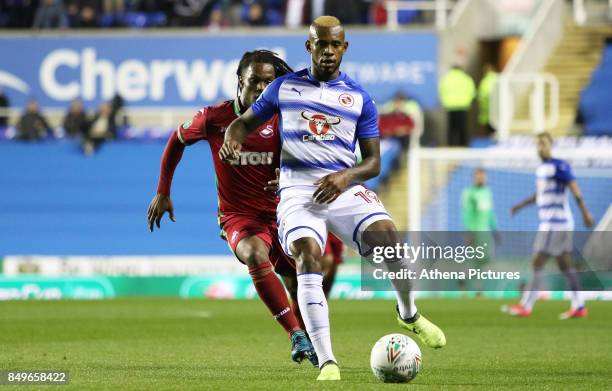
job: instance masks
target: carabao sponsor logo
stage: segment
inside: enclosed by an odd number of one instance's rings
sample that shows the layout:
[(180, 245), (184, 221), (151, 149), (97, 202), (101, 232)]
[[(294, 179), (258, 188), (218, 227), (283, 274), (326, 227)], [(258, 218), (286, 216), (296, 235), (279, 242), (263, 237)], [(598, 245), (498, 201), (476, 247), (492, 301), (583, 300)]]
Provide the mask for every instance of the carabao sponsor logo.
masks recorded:
[(338, 124), (342, 121), (339, 117), (331, 116), (319, 113), (312, 113), (304, 110), (301, 114), (303, 118), (309, 121), (308, 125), (311, 135), (303, 135), (303, 142), (312, 141), (318, 141), (335, 140), (335, 134), (328, 134), (332, 126)]
[[(147, 101), (158, 102), (164, 100), (169, 90), (175, 91), (182, 102), (205, 101), (213, 101), (225, 96), (235, 95), (236, 78), (235, 71), (238, 60), (214, 60), (210, 61), (200, 60), (186, 61), (182, 59), (154, 59), (146, 62), (135, 58), (129, 58), (120, 62), (114, 62), (100, 56), (94, 47), (86, 47), (80, 50), (68, 49), (64, 48), (51, 51), (40, 64), (39, 80), (42, 91), (51, 98), (60, 101), (68, 101), (79, 97), (85, 100), (109, 99), (117, 93), (130, 102)], [(58, 72), (68, 73), (72, 76), (59, 78)]]

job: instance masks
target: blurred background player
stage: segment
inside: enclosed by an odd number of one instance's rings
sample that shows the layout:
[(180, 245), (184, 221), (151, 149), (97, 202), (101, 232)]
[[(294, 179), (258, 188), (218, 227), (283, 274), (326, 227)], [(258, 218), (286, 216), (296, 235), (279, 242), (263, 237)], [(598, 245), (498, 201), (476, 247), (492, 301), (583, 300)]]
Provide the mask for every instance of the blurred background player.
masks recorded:
[[(274, 116), (264, 123), (245, 141), (244, 150), (231, 164), (223, 164), (218, 157), (218, 152), (222, 144), (226, 127), (255, 101), (271, 81), (291, 71), (290, 67), (273, 53), (268, 51), (258, 50), (244, 54), (238, 66), (238, 90), (236, 99), (227, 101), (215, 106), (203, 107), (195, 116), (172, 133), (163, 154), (157, 193), (149, 205), (148, 214), (149, 229), (153, 231), (155, 223), (159, 229), (163, 214), (168, 211), (171, 221), (175, 221), (170, 191), (173, 174), (182, 156), (185, 146), (207, 139), (212, 152), (217, 180), (219, 203), (218, 217), (223, 236), (237, 258), (247, 266), (256, 290), (275, 318), (290, 336), (292, 343), (292, 359), (298, 363), (307, 358), (316, 365), (316, 355), (298, 319), (297, 305), (291, 306), (282, 283), (276, 275), (274, 270), (288, 279), (295, 278), (295, 264), (285, 256), (279, 245), (276, 222), (276, 197), (267, 192), (266, 187), (275, 177), (275, 169), (279, 163), (279, 145), (278, 118)], [(289, 287), (298, 285), (294, 282), (287, 284), (296, 304), (297, 293)]]
[(494, 250), (494, 242), (493, 237), (498, 238), (497, 229), (497, 221), (494, 209), (493, 194), (487, 183), (487, 176), (484, 168), (476, 168), (473, 173), (473, 183), (470, 187), (463, 189), (461, 197), (461, 207), (463, 224), (466, 232), (466, 245), (473, 246), (484, 246), (485, 257), (478, 262), (485, 262), (490, 260)]
[(512, 216), (526, 206), (537, 203), (540, 223), (534, 245), (533, 274), (530, 286), (524, 293), (520, 304), (502, 307), (502, 311), (514, 316), (526, 317), (530, 315), (542, 285), (544, 264), (551, 257), (555, 257), (559, 268), (564, 275), (571, 292), (571, 308), (560, 315), (560, 319), (577, 318), (587, 317), (587, 310), (581, 295), (579, 282), (571, 261), (572, 241), (574, 222), (568, 199), (568, 188), (573, 194), (582, 214), (585, 226), (589, 227), (593, 226), (593, 219), (584, 202), (581, 191), (570, 166), (566, 161), (553, 158), (551, 152), (553, 137), (545, 131), (536, 137), (537, 148), (538, 154), (542, 161), (536, 170), (536, 193), (511, 208)]

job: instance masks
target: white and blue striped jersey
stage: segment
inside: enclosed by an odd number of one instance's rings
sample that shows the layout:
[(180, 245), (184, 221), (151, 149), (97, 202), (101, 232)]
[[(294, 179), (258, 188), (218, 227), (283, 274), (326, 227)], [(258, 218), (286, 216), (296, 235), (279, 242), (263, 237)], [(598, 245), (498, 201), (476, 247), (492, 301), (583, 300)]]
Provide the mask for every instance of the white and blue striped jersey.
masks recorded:
[(536, 174), (536, 200), (539, 211), (539, 231), (572, 231), (574, 228), (574, 222), (568, 199), (567, 185), (575, 179), (570, 166), (567, 162), (559, 159), (549, 159), (544, 161), (537, 167)]
[(315, 181), (324, 176), (356, 165), (355, 147), (358, 139), (374, 138), (379, 136), (377, 111), (373, 100), (359, 85), (342, 72), (337, 79), (325, 82), (316, 80), (307, 68), (275, 79), (263, 92), (251, 108), (255, 114), (264, 121), (276, 113), (280, 113), (279, 128), (282, 142), (281, 157), (280, 189), (294, 186), (313, 185)]

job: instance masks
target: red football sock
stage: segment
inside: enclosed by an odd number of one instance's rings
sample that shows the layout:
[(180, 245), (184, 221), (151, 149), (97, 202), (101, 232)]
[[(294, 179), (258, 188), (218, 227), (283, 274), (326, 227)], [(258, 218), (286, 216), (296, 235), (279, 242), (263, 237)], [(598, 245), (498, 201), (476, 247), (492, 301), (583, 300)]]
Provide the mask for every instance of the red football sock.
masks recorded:
[(273, 271), (273, 267), (270, 262), (266, 262), (253, 267), (249, 267), (249, 271), (256, 290), (259, 296), (269, 309), (274, 317), (289, 334), (294, 331), (302, 329), (290, 307), (288, 298), (284, 287), (278, 277)]

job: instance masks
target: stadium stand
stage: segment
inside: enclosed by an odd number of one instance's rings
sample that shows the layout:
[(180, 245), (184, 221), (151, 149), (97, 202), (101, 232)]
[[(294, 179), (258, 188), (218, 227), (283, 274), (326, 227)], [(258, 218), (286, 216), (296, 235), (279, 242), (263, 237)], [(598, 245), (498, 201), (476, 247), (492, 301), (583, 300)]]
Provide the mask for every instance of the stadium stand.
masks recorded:
[[(30, 254), (51, 255), (114, 255), (228, 253), (227, 245), (219, 238), (216, 212), (217, 199), (211, 155), (207, 143), (201, 143), (189, 148), (184, 155), (173, 182), (173, 198), (178, 223), (172, 223), (165, 217), (161, 230), (154, 237), (148, 230), (146, 219), (146, 207), (155, 190), (159, 163), (164, 144), (158, 141), (126, 140), (108, 143), (92, 158), (84, 158), (79, 140), (49, 140), (36, 143), (0, 142), (0, 164), (4, 167), (16, 167), (0, 174), (4, 192), (0, 202), (0, 246), (3, 254), (22, 255)], [(400, 141), (389, 139), (382, 142), (382, 175), (367, 185), (377, 189), (382, 178), (388, 176), (401, 149)]]
[(0, 176), (4, 194), (0, 199), (0, 242), (1, 254), (87, 255), (198, 254), (204, 252), (215, 254), (229, 254), (226, 243), (219, 238), (216, 214), (217, 199), (210, 151), (204, 143), (193, 146), (185, 154), (175, 176), (172, 196), (175, 203), (177, 224), (164, 219), (162, 229), (154, 235), (149, 232), (146, 220), (146, 208), (155, 190), (160, 157), (163, 149), (163, 143), (129, 142), (107, 143), (94, 158), (87, 159), (81, 154), (79, 142), (64, 142), (16, 143), (12, 142), (0, 143), (0, 162), (3, 167), (14, 167), (4, 170)]
[[(113, 28), (196, 27), (222, 28), (236, 26), (281, 26), (286, 24), (295, 27), (295, 7), (300, 8), (296, 17), (302, 21), (297, 25), (304, 25), (322, 12), (338, 16), (347, 24), (370, 24), (383, 25), (387, 23), (387, 11), (383, 1), (353, 0), (327, 0), (322, 2), (323, 6), (318, 7), (308, 2), (297, 2), (278, 0), (242, 0), (230, 1), (226, 0), (172, 1), (143, 1), (129, 0), (110, 2), (101, 2), (45, 0), (46, 1), (28, 1), (0, 2), (0, 28)], [(415, 10), (400, 10), (397, 16), (399, 24), (419, 22), (422, 12)], [(293, 13), (290, 21), (288, 16), (290, 7)]]
[(610, 103), (612, 100), (612, 38), (607, 40), (603, 52), (602, 61), (592, 74), (591, 81), (581, 94), (579, 106), (579, 116), (584, 126), (584, 134), (592, 136), (612, 135), (612, 112), (610, 109)]

